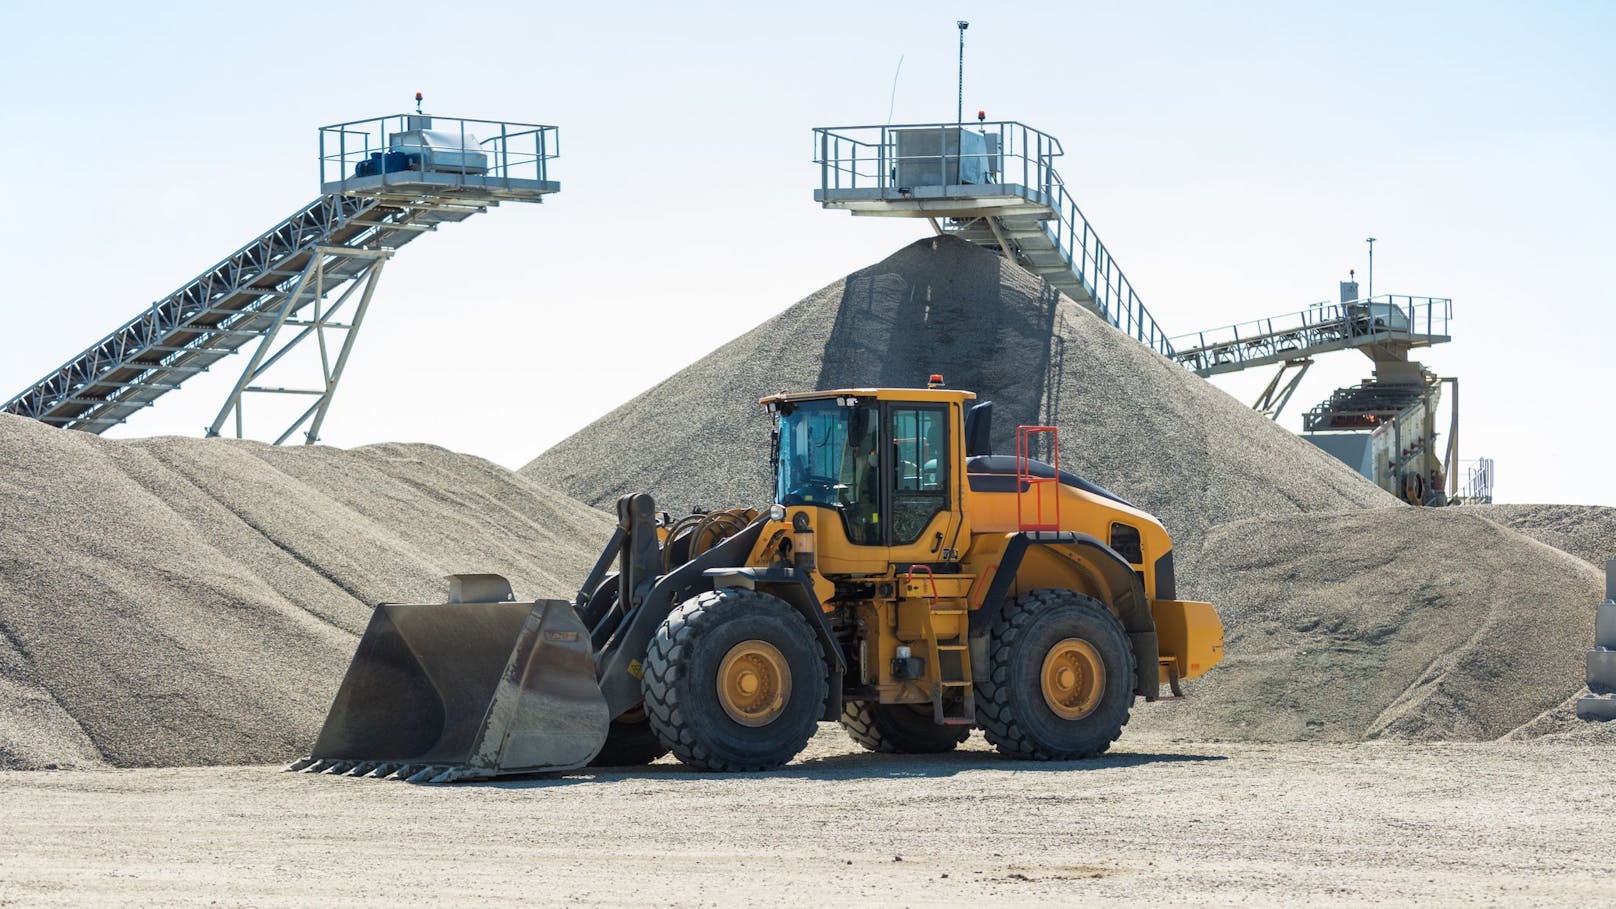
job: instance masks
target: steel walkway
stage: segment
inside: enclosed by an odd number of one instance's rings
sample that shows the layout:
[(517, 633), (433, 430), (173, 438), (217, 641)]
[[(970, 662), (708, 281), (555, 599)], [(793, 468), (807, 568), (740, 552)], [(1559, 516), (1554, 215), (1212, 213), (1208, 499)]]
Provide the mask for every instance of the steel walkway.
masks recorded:
[[(227, 356), (255, 342), (259, 345), (208, 434), (217, 436), (232, 414), (237, 436), (242, 435), (242, 395), (251, 392), (310, 395), (315, 401), (275, 442), (307, 425), (306, 442), (315, 442), (381, 270), (393, 251), (443, 224), (461, 221), (505, 201), (538, 201), (560, 187), (547, 179), (546, 162), (556, 156), (555, 127), (404, 115), (324, 127), (321, 131), (321, 196), (75, 356), (5, 403), (1, 410), (61, 427), (99, 434), (121, 423)], [(313, 388), (278, 388), (254, 384), (299, 343), (312, 339), (320, 348), (321, 376)], [(327, 332), (341, 332), (341, 348), (334, 361), (327, 349)], [(451, 171), (442, 165), (444, 146), (459, 155)], [(365, 163), (389, 154), (400, 155), (366, 172)], [(494, 139), (478, 140), (477, 131), (499, 133)], [(342, 291), (329, 306), (324, 297)]]
[(821, 169), (821, 184), (814, 197), (824, 207), (869, 216), (928, 218), (936, 230), (1001, 252), (1121, 330), (1165, 356), (1175, 356), (1172, 343), (1150, 315), (1053, 168), (1053, 159), (1064, 153), (1056, 138), (1018, 122), (1000, 121), (965, 128), (955, 123), (815, 128), (815, 162)]

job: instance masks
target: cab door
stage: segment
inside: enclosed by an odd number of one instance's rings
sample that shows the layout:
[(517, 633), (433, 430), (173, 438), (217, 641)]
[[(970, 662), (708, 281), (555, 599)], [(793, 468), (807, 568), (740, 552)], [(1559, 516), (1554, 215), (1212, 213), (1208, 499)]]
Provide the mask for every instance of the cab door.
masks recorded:
[(886, 515), (884, 535), (889, 561), (896, 564), (954, 561), (961, 516), (956, 449), (962, 441), (954, 438), (955, 405), (945, 402), (920, 402), (884, 401), (882, 419), (886, 437), (882, 499)]

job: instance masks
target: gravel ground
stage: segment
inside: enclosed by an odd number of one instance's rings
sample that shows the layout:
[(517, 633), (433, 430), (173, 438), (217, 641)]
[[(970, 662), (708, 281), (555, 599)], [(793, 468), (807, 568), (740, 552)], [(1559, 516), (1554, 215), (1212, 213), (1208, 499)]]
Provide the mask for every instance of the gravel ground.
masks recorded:
[(238, 906), (555, 905), (909, 905), (1163, 905), (1616, 905), (1609, 860), (1616, 795), (1605, 749), (1511, 745), (1148, 744), (1125, 739), (1119, 752), (1097, 761), (1043, 765), (1011, 763), (978, 749), (925, 759), (853, 753), (835, 727), (827, 727), (802, 762), (768, 775), (694, 775), (668, 763), (628, 772), (480, 785), (429, 787), (279, 773), (264, 767), (0, 774), (6, 822), (0, 829), (0, 905)]

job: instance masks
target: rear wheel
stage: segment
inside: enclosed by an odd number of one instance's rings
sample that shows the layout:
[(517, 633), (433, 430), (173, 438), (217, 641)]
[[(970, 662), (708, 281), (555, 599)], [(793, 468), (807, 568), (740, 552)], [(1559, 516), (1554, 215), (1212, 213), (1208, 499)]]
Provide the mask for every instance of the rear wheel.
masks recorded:
[(816, 729), (827, 692), (827, 671), (818, 640), (805, 619), (790, 605), (773, 596), (741, 588), (724, 588), (689, 599), (668, 616), (651, 642), (644, 663), (643, 687), (649, 724), (659, 740), (683, 762), (700, 769), (730, 771), (770, 769), (782, 765), (800, 753)]
[(629, 712), (611, 722), (606, 741), (601, 750), (591, 762), (590, 766), (604, 767), (637, 766), (648, 764), (669, 753), (669, 749), (658, 738), (649, 723), (643, 707)]
[(1135, 659), (1122, 625), (1102, 603), (1088, 596), (1065, 590), (1041, 590), (1024, 595), (1008, 606), (995, 623), (990, 640), (990, 672), (977, 683), (977, 720), (986, 737), (1003, 754), (1034, 760), (1067, 760), (1095, 756), (1105, 751), (1127, 723), (1134, 695)]
[(853, 740), (870, 751), (885, 753), (907, 753), (920, 754), (949, 752), (969, 736), (969, 727), (935, 724), (930, 706), (922, 708), (906, 704), (885, 704), (869, 701), (850, 701), (844, 704), (841, 723)]

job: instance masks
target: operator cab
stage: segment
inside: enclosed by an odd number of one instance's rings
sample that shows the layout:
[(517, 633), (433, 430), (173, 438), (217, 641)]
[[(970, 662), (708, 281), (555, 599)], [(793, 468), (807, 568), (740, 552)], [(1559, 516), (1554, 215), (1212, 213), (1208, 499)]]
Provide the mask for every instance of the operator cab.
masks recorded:
[(935, 389), (887, 390), (881, 389), (776, 396), (762, 400), (779, 419), (774, 434), (775, 503), (785, 506), (812, 506), (836, 512), (849, 543), (860, 546), (905, 546), (922, 541), (939, 516), (958, 505), (953, 466), (961, 440), (955, 438), (959, 407), (974, 395), (967, 392)]

